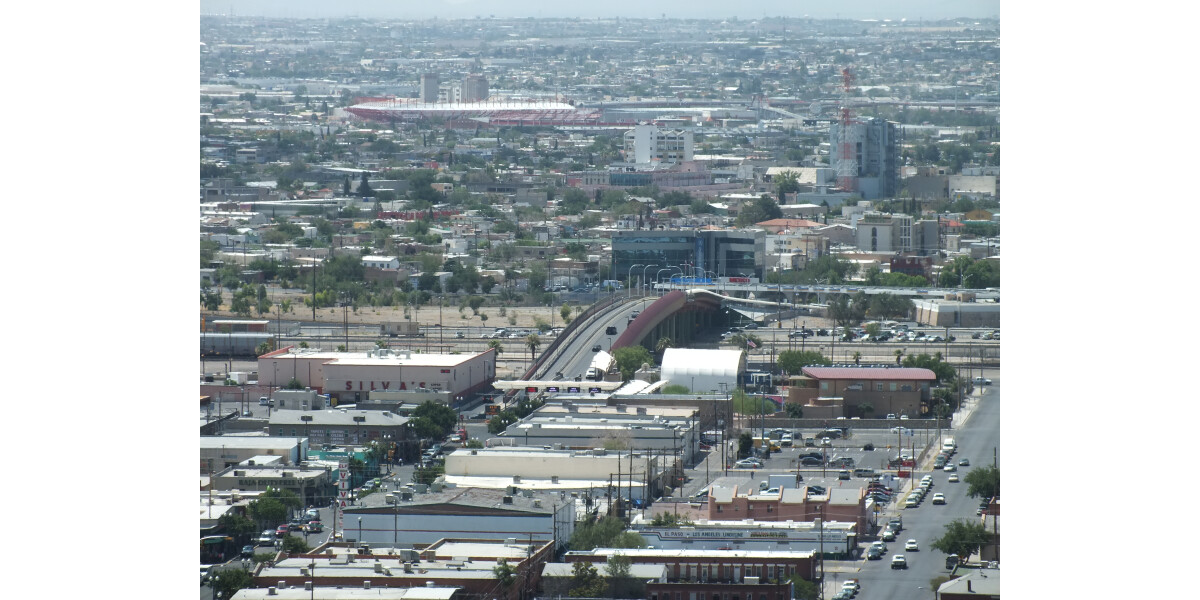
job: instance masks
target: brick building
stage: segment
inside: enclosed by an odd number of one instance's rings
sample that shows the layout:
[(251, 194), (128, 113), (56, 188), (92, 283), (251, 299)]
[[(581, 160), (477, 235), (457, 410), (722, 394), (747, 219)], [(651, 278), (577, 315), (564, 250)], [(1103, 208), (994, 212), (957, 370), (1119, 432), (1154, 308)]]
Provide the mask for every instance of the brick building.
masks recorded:
[(834, 416), (854, 417), (859, 415), (859, 407), (865, 404), (872, 408), (870, 414), (875, 416), (890, 414), (917, 416), (926, 414), (929, 410), (930, 388), (936, 381), (936, 375), (930, 369), (886, 366), (864, 366), (847, 365), (832, 367), (811, 366), (803, 368), (802, 373), (808, 379), (798, 378), (795, 386), (790, 388), (787, 401), (804, 405), (818, 405), (818, 399), (840, 398), (843, 414)]
[(581, 562), (606, 563), (613, 554), (620, 554), (630, 559), (633, 564), (648, 564), (663, 565), (667, 567), (668, 582), (690, 581), (704, 583), (746, 583), (747, 578), (757, 578), (761, 581), (777, 581), (797, 574), (806, 580), (813, 580), (815, 571), (816, 551), (764, 550), (710, 550), (639, 548), (629, 549), (597, 548), (590, 551), (568, 551), (563, 559), (568, 563)]
[(737, 486), (725, 487), (713, 486), (708, 503), (708, 520), (739, 520), (812, 522), (821, 519), (828, 521), (854, 523), (857, 531), (867, 531), (870, 514), (865, 489), (856, 487), (838, 487), (828, 489), (825, 494), (809, 494), (807, 486), (799, 488), (785, 488), (775, 494), (759, 494), (757, 489), (742, 490)]

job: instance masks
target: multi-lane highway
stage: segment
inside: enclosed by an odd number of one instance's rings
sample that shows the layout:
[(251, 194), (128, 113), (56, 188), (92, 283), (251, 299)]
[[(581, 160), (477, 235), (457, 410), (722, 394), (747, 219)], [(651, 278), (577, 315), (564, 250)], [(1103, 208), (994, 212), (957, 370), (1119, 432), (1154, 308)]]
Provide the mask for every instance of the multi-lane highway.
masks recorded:
[[(595, 355), (593, 348), (598, 344), (603, 351), (610, 351), (612, 343), (624, 332), (633, 313), (642, 311), (647, 306), (658, 299), (654, 296), (639, 298), (635, 297), (593, 318), (573, 333), (571, 338), (557, 351), (555, 355), (540, 368), (535, 378), (544, 379), (552, 378), (560, 371), (565, 379), (572, 379), (585, 374)], [(607, 334), (608, 327), (615, 327), (615, 334)]]

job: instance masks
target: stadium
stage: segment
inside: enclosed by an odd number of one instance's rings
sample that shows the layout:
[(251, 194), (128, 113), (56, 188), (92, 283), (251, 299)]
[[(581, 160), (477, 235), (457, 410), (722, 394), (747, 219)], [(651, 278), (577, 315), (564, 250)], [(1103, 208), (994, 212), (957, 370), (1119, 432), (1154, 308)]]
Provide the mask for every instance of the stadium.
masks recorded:
[(453, 120), (472, 119), (498, 126), (517, 126), (586, 127), (628, 125), (624, 123), (605, 123), (601, 121), (602, 112), (594, 109), (580, 109), (567, 102), (531, 100), (526, 101), (514, 100), (444, 103), (429, 103), (400, 98), (364, 99), (344, 110), (360, 118), (381, 121), (410, 121), (435, 118), (448, 121)]

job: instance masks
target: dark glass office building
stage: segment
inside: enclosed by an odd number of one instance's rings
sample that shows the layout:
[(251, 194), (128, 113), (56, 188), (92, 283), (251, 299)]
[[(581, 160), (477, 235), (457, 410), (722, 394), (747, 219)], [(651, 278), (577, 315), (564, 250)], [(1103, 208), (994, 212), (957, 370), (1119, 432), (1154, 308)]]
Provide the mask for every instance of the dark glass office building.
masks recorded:
[[(644, 270), (647, 281), (654, 281), (659, 270), (676, 267), (671, 273), (678, 275), (718, 277), (756, 277), (761, 281), (764, 274), (765, 246), (765, 232), (758, 230), (644, 230), (615, 232), (612, 238), (612, 277), (623, 281), (630, 275), (637, 281)], [(668, 276), (665, 271), (661, 274), (664, 279)], [(658, 265), (647, 269), (649, 264)], [(634, 265), (642, 265), (631, 270)]]

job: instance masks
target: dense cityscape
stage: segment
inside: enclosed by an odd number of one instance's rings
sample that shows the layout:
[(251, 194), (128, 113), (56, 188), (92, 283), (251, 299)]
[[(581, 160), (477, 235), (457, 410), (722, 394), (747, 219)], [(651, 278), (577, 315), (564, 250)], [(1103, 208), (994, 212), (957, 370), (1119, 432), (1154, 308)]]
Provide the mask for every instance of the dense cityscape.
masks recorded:
[(202, 599), (315, 598), (752, 600), (1000, 598), (1000, 23), (993, 19), (634, 18), (306, 19), (202, 14), (199, 46), (200, 550)]

